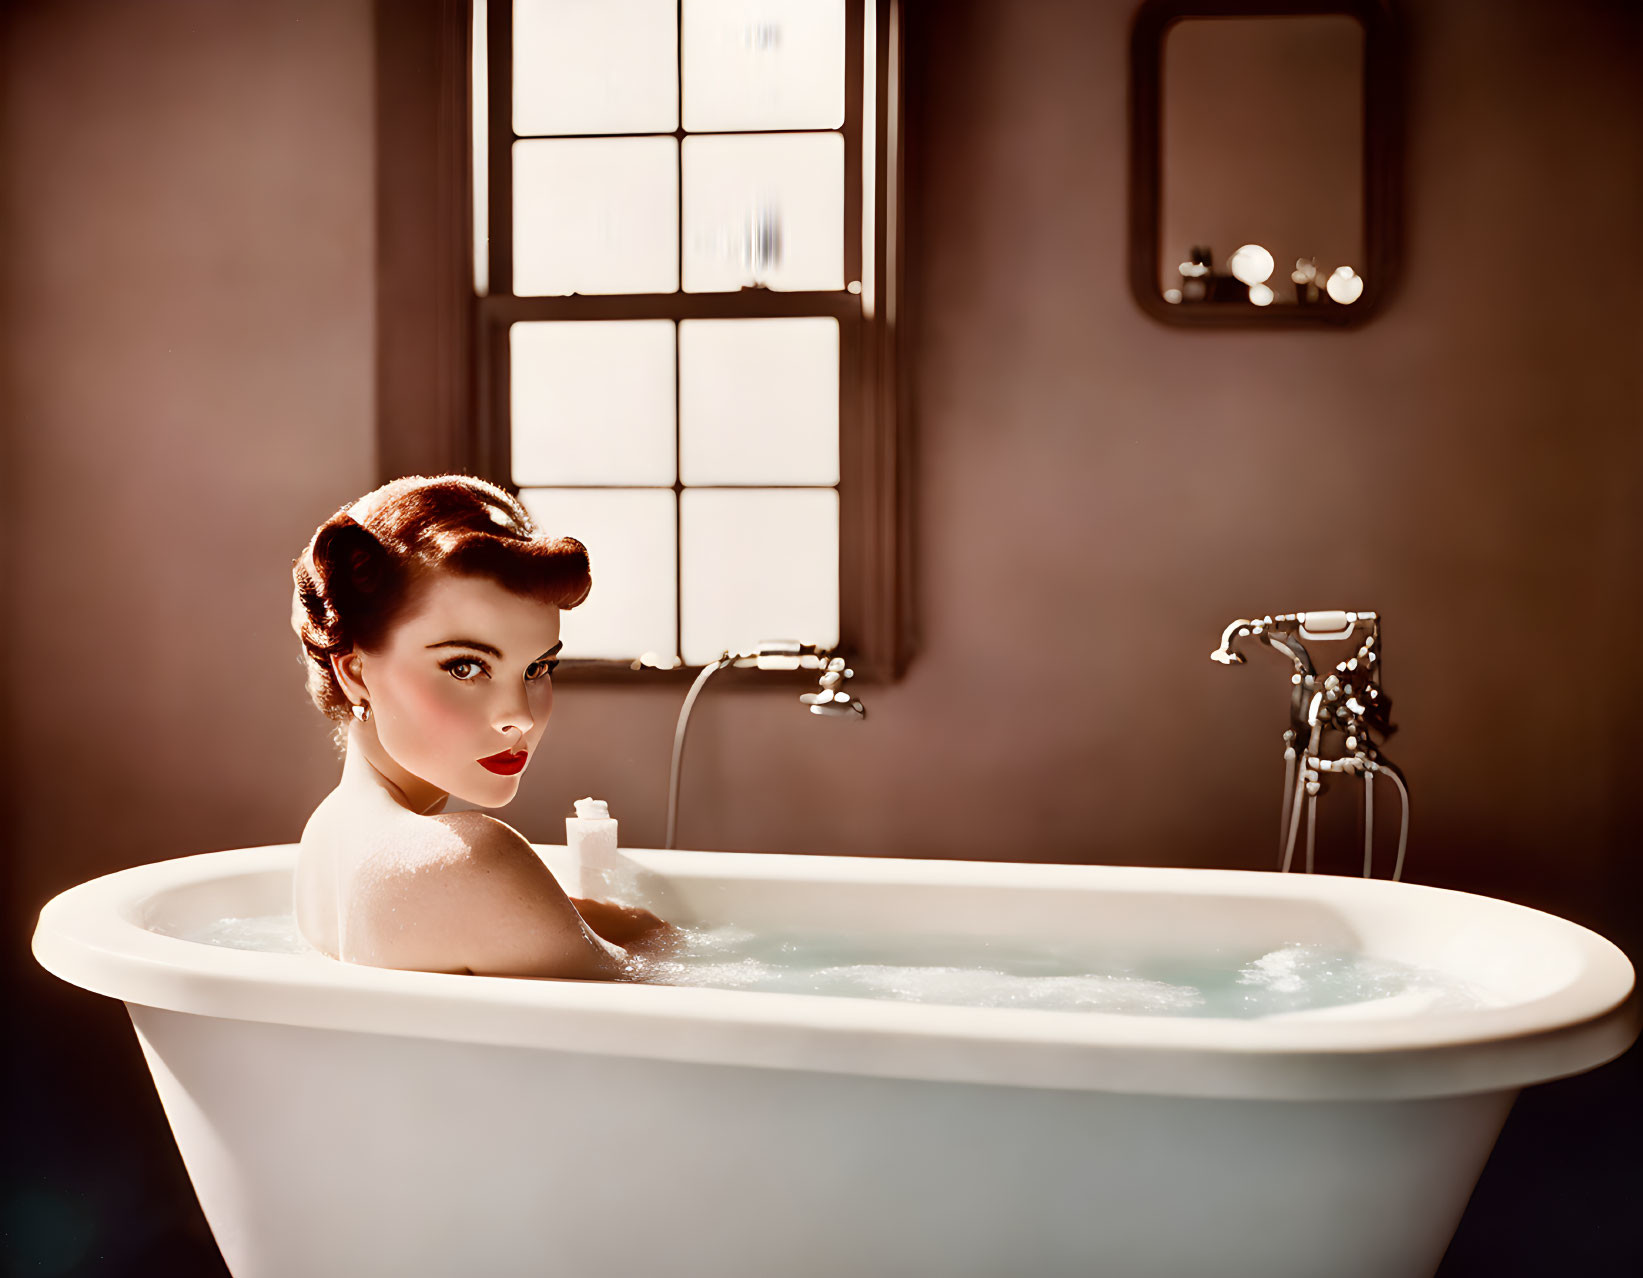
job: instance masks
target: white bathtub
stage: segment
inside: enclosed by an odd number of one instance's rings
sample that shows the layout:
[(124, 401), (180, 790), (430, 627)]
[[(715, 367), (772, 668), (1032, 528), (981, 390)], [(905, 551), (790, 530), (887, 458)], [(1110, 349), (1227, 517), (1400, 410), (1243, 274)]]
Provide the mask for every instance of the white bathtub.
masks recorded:
[[(1639, 1032), (1632, 966), (1612, 943), (1566, 920), (1484, 897), (1385, 881), (1266, 873), (657, 851), (632, 851), (652, 906), (670, 919), (764, 927), (1106, 938), (1185, 957), (1301, 942), (1353, 948), (1446, 971), (1491, 991), (1499, 1006), (1423, 1016), (1413, 997), (1252, 1021), (950, 1007), (772, 993), (429, 974), (357, 967), (318, 956), (228, 950), (167, 936), (218, 918), (289, 911), (295, 844), (205, 854), (135, 868), (73, 888), (45, 906), (33, 943), (38, 961), (65, 980), (126, 1002), (202, 1207), (234, 1278), (689, 1275), (717, 1278), (1049, 1278), (1426, 1277), (1435, 1271), (1519, 1088), (1587, 1070), (1622, 1053)], [(549, 865), (566, 872), (563, 847), (542, 846)]]

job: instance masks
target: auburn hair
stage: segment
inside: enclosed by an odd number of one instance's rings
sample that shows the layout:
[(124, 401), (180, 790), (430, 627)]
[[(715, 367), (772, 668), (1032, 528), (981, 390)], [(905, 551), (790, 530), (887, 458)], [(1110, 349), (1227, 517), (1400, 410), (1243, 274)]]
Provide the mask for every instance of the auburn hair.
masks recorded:
[(395, 479), (339, 510), (320, 525), (293, 564), (292, 627), (301, 641), (309, 696), (322, 713), (339, 725), (334, 739), (343, 748), (351, 707), (337, 680), (330, 658), (355, 649), (380, 651), (396, 623), (418, 602), (423, 588), (436, 572), (491, 579), (514, 593), (569, 609), (586, 600), (592, 586), (585, 546), (572, 537), (544, 537), (516, 498), (500, 486), (471, 475), (449, 474), (431, 477), (416, 475)]

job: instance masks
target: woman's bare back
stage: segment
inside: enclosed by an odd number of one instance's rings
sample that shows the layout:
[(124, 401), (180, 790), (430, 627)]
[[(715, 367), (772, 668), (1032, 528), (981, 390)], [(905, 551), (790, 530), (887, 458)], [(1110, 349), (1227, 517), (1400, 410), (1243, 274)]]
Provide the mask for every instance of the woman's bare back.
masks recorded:
[(343, 961), (386, 966), (379, 935), (382, 930), (377, 915), (394, 910), (394, 903), (384, 900), (398, 882), (432, 870), (442, 859), (441, 841), (431, 828), (440, 818), (416, 815), (388, 802), (371, 802), (368, 796), (350, 795), (340, 788), (321, 802), (304, 828), (295, 879), (295, 911), (300, 931), (317, 949)]

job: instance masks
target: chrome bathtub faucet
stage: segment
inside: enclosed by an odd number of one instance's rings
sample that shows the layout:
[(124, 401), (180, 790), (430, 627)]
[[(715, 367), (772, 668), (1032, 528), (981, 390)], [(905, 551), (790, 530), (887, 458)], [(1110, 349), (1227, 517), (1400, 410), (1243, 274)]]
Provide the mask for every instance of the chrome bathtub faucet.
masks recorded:
[[(764, 640), (747, 653), (726, 651), (705, 665), (687, 693), (677, 724), (671, 766), (665, 848), (673, 849), (676, 834), (679, 784), (683, 750), (692, 706), (708, 680), (715, 672), (731, 665), (771, 670), (820, 669), (818, 692), (800, 694), (799, 699), (812, 715), (865, 719), (865, 707), (844, 688), (844, 683), (855, 674), (842, 657), (832, 655), (832, 649), (790, 640)], [(633, 664), (663, 665), (650, 653)]]
[[(1304, 800), (1306, 808), (1306, 872), (1314, 872), (1316, 802), (1327, 772), (1362, 778), (1364, 787), (1364, 878), (1372, 877), (1375, 777), (1384, 774), (1397, 786), (1402, 805), (1398, 850), (1392, 878), (1400, 880), (1407, 843), (1409, 814), (1408, 791), (1400, 770), (1380, 755), (1381, 742), (1395, 730), (1389, 719), (1390, 703), (1379, 685), (1382, 648), (1378, 613), (1331, 610), (1270, 615), (1257, 619), (1237, 619), (1227, 626), (1211, 659), (1225, 665), (1243, 664), (1246, 658), (1236, 649), (1240, 640), (1264, 642), (1292, 662), (1290, 726), (1283, 734), (1285, 770), (1280, 836), (1280, 870), (1290, 871)], [(1333, 671), (1321, 677), (1302, 640), (1325, 641), (1358, 639), (1356, 654), (1337, 663)]]

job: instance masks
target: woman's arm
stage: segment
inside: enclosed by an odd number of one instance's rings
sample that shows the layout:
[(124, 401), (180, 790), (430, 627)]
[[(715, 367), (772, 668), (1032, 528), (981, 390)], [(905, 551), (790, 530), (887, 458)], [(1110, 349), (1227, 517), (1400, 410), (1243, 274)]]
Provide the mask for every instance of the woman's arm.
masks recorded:
[(631, 907), (592, 899), (570, 898), (572, 904), (587, 924), (598, 936), (614, 944), (624, 946), (651, 938), (655, 933), (668, 929), (669, 925), (651, 911), (638, 907)]

